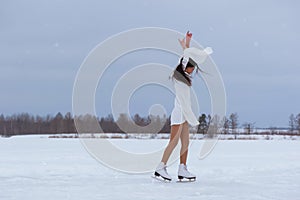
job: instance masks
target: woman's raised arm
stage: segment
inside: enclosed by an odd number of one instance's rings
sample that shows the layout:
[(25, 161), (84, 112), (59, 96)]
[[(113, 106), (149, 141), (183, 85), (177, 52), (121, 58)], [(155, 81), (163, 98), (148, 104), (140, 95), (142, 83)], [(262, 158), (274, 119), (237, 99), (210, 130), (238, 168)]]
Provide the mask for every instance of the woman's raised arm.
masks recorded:
[(186, 35), (187, 36), (180, 40), (179, 38), (178, 40), (183, 49), (183, 50), (190, 47), (190, 42), (192, 37), (192, 33), (190, 33), (189, 30), (186, 34)]

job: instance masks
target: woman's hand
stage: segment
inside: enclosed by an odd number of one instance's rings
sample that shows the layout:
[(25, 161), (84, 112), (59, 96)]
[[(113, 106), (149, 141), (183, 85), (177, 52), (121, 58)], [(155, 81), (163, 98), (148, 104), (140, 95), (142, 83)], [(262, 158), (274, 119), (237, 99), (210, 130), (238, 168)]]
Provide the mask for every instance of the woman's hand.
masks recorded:
[(190, 33), (189, 30), (186, 34), (186, 43), (185, 41), (186, 48), (189, 48), (190, 46), (190, 42), (192, 37), (192, 33)]

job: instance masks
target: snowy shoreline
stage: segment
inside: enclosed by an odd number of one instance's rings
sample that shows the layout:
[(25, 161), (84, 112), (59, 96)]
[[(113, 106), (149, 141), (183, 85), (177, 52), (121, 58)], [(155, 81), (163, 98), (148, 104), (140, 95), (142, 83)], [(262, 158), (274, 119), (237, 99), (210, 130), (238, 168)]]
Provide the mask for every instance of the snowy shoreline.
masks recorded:
[[(155, 134), (149, 133), (126, 133), (128, 134), (120, 133), (88, 133), (84, 134), (70, 133), (63, 133), (59, 134), (48, 134), (20, 135), (16, 135), (9, 137), (0, 137), (4, 139), (7, 138), (13, 138), (17, 137), (19, 138), (23, 137), (30, 138), (49, 138), (54, 139), (58, 138), (63, 139), (71, 139), (84, 138), (107, 139), (154, 139), (152, 140), (159, 139), (169, 139), (170, 134), (166, 133)], [(300, 140), (300, 135), (279, 135), (259, 134), (236, 134), (238, 135), (230, 134), (219, 134), (218, 137), (219, 140)], [(190, 140), (201, 140), (206, 139), (203, 134), (190, 134)]]

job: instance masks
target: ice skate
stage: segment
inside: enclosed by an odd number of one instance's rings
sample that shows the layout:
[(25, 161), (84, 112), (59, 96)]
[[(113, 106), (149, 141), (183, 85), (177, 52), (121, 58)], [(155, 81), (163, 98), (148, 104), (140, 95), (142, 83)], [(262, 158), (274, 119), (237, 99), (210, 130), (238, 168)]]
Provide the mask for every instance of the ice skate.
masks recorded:
[(196, 176), (188, 171), (187, 166), (183, 164), (181, 164), (179, 165), (178, 174), (178, 178), (179, 182), (186, 180), (190, 181), (194, 181), (196, 180)]
[(163, 180), (170, 181), (172, 180), (171, 176), (169, 175), (166, 168), (167, 166), (162, 162), (160, 162), (154, 173), (154, 177), (157, 178), (161, 177)]

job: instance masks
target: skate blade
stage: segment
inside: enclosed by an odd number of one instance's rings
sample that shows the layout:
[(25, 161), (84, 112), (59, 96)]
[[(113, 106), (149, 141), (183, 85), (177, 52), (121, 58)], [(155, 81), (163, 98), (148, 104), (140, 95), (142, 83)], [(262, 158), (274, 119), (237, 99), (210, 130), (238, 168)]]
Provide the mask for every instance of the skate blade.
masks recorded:
[(152, 175), (151, 177), (156, 180), (164, 183), (171, 183), (171, 180), (165, 179), (164, 178), (160, 176), (156, 176)]
[(196, 180), (196, 178), (183, 178), (179, 179), (175, 182), (180, 183), (186, 183), (195, 182)]

